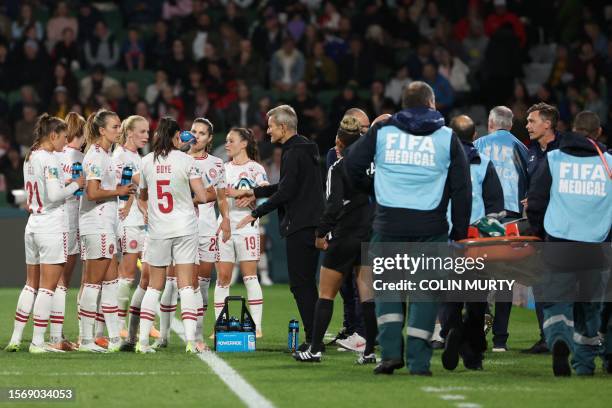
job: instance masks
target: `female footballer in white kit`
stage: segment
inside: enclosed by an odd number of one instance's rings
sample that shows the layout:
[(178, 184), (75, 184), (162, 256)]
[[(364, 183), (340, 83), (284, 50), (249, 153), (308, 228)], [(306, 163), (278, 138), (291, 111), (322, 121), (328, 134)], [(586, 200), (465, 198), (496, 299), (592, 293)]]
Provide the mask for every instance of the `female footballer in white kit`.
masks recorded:
[[(134, 195), (130, 195), (127, 201), (118, 200), (118, 226), (117, 231), (122, 257), (118, 268), (119, 282), (117, 295), (119, 324), (121, 337), (129, 337), (127, 332), (125, 323), (131, 286), (134, 280), (138, 261), (145, 238), (145, 223), (143, 213), (147, 210), (139, 208), (140, 201)], [(113, 152), (112, 158), (117, 179), (121, 178), (124, 168), (128, 167), (132, 168), (132, 180), (135, 185), (139, 184), (140, 178), (141, 158), (137, 150), (144, 147), (149, 140), (149, 123), (143, 116), (131, 115), (122, 122), (118, 144)], [(142, 282), (147, 284), (140, 291), (142, 297), (149, 282)], [(135, 342), (135, 330), (128, 342)]]
[[(235, 263), (239, 262), (247, 293), (249, 308), (256, 327), (256, 337), (262, 337), (261, 325), (263, 306), (263, 295), (257, 275), (257, 265), (260, 255), (260, 240), (258, 220), (238, 230), (236, 226), (244, 216), (250, 214), (251, 208), (241, 200), (233, 199), (228, 199), (232, 237), (226, 242), (219, 242), (219, 261), (217, 265), (217, 278), (214, 296), (215, 308), (215, 314), (217, 318), (223, 307), (225, 298), (229, 295), (229, 290), (232, 272)], [(226, 185), (234, 189), (253, 189), (254, 187), (268, 185), (267, 175), (262, 165), (257, 162), (259, 155), (252, 131), (244, 128), (234, 128), (229, 131), (226, 140), (225, 148), (231, 160), (225, 164), (225, 175)]]
[[(196, 138), (196, 143), (192, 146), (190, 153), (199, 168), (206, 183), (215, 187), (217, 194), (217, 203), (222, 223), (217, 223), (213, 202), (198, 205), (198, 230), (199, 240), (198, 251), (199, 263), (194, 270), (193, 285), (198, 288), (202, 301), (202, 310), (198, 312), (197, 320), (196, 339), (197, 344), (203, 343), (203, 322), (208, 306), (208, 294), (213, 266), (215, 262), (219, 261), (219, 250), (218, 243), (220, 238), (224, 243), (230, 239), (231, 235), (228, 205), (225, 195), (225, 186), (224, 165), (222, 159), (209, 154), (213, 139), (213, 124), (205, 118), (196, 118), (192, 125), (191, 132)], [(220, 231), (223, 236), (218, 236)]]
[(175, 120), (166, 116), (159, 121), (153, 151), (143, 158), (140, 179), (140, 199), (147, 202), (148, 226), (149, 233), (144, 258), (149, 265), (150, 273), (149, 286), (142, 302), (140, 313), (140, 332), (136, 350), (140, 353), (151, 353), (156, 351), (149, 345), (149, 331), (154, 321), (161, 290), (164, 288), (167, 266), (174, 264), (181, 298), (181, 312), (187, 343), (186, 352), (197, 352), (195, 343), (197, 311), (197, 303), (192, 284), (192, 278), (197, 251), (197, 227), (191, 191), (195, 192), (195, 197), (202, 202), (214, 201), (217, 197), (213, 189), (206, 189), (194, 159), (178, 149), (181, 144), (179, 136), (180, 128)]
[[(87, 182), (84, 195), (81, 197), (79, 227), (81, 239), (82, 257), (85, 261), (85, 275), (81, 297), (79, 302), (80, 306), (81, 343), (78, 351), (99, 352), (118, 352), (121, 344), (117, 317), (117, 296), (118, 282), (115, 268), (109, 268), (111, 259), (117, 250), (116, 241), (117, 197), (136, 193), (134, 184), (119, 186), (109, 150), (119, 137), (121, 123), (116, 113), (106, 110), (99, 110), (89, 116), (85, 130), (85, 135), (88, 146), (83, 163), (83, 168)], [(100, 301), (109, 336), (108, 350), (94, 344), (93, 332), (96, 315), (98, 296), (101, 292)]]
[[(66, 351), (76, 351), (76, 345), (63, 337), (63, 326), (65, 311), (66, 294), (80, 251), (80, 241), (78, 228), (80, 196), (74, 194), (66, 198), (66, 209), (68, 220), (68, 256), (62, 276), (59, 281), (53, 298), (50, 320), (50, 342), (53, 347)], [(79, 114), (75, 112), (69, 112), (64, 120), (67, 126), (67, 145), (63, 148), (62, 152), (56, 153), (62, 167), (65, 183), (72, 180), (72, 168), (75, 163), (83, 163), (84, 155), (81, 150), (85, 141), (84, 134), (85, 119)]]
[(68, 227), (64, 200), (84, 185), (84, 178), (82, 177), (66, 186), (60, 163), (54, 152), (61, 152), (66, 143), (66, 134), (67, 126), (63, 120), (44, 114), (37, 121), (34, 132), (35, 140), (24, 164), (24, 179), (28, 208), (30, 214), (24, 235), (27, 270), (27, 282), (19, 298), (16, 313), (14, 329), (7, 351), (19, 351), (23, 330), (33, 306), (33, 316), (34, 324), (32, 341), (29, 348), (30, 353), (63, 352), (45, 343), (44, 336), (50, 315), (53, 296), (58, 282), (63, 273), (68, 254)]

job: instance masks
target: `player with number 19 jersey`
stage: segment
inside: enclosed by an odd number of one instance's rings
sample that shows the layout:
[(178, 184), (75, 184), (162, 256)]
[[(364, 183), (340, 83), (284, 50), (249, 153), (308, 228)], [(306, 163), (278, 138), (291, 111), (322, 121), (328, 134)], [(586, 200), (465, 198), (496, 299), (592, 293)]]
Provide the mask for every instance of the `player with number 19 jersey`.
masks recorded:
[[(251, 208), (246, 207), (242, 208), (237, 206), (235, 198), (228, 199), (230, 220), (232, 235), (229, 241), (219, 243), (220, 258), (221, 262), (237, 262), (254, 260), (258, 260), (260, 255), (259, 240), (260, 242), (259, 227), (258, 220), (239, 229), (236, 228), (238, 223), (247, 215), (251, 213)], [(236, 189), (251, 189), (269, 184), (264, 167), (260, 164), (251, 160), (244, 164), (238, 165), (231, 162), (225, 163), (225, 178), (227, 186), (231, 186)], [(218, 223), (222, 220), (219, 216)]]
[[(215, 202), (211, 202), (203, 204), (199, 204), (198, 209), (199, 261), (213, 263), (219, 260), (218, 245), (216, 233), (218, 228), (215, 211)], [(204, 157), (195, 157), (195, 163), (201, 172), (203, 181), (205, 185), (211, 185), (218, 189), (223, 189), (226, 187), (225, 182), (225, 174), (223, 161), (219, 158), (206, 153)]]
[(177, 150), (171, 150), (167, 156), (154, 157), (154, 153), (150, 153), (142, 159), (142, 164), (140, 182), (140, 189), (147, 189), (148, 197), (148, 240), (144, 258), (150, 265), (160, 267), (169, 265), (173, 262), (177, 264), (186, 264), (193, 263), (197, 253), (197, 224), (189, 180), (201, 178), (201, 172), (195, 164), (194, 158)]

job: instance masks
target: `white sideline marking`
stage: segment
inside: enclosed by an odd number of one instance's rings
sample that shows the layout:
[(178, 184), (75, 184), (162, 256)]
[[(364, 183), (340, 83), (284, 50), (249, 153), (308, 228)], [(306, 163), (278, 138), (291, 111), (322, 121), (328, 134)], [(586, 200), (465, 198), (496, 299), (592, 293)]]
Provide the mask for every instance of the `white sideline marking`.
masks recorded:
[(452, 400), (465, 400), (466, 396), (462, 395), (445, 394), (443, 395), (438, 396), (443, 400), (451, 401)]
[[(199, 358), (209, 366), (212, 370), (245, 405), (250, 408), (274, 408), (273, 404), (263, 396), (236, 371), (222, 359), (217, 356), (214, 352), (204, 352), (196, 354)], [(175, 317), (172, 322), (171, 327), (185, 343), (184, 329), (181, 321)]]
[(456, 407), (461, 408), (479, 408), (483, 407), (479, 404), (475, 403), (471, 403), (467, 402), (468, 403), (459, 403), (455, 404)]

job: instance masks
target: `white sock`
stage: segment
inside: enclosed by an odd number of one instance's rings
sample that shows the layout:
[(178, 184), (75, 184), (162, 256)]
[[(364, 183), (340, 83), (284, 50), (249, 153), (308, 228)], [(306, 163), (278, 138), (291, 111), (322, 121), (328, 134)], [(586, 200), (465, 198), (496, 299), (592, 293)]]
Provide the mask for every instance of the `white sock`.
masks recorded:
[(141, 304), (140, 317), (140, 324), (139, 343), (142, 345), (149, 345), (149, 334), (155, 319), (155, 309), (156, 311), (160, 295), (160, 291), (150, 287), (148, 287)]
[(58, 343), (62, 341), (62, 334), (64, 318), (67, 287), (57, 286), (53, 296), (51, 308), (50, 321), (50, 343)]
[(81, 326), (81, 335), (82, 343), (86, 344), (92, 341), (94, 326), (97, 315), (96, 311), (97, 309), (97, 302), (99, 294), (101, 290), (101, 285), (89, 284), (84, 284), (84, 285), (80, 301), (80, 311), (79, 311), (81, 318), (80, 322)]
[(117, 304), (118, 278), (111, 281), (104, 281), (103, 284), (101, 294), (101, 307), (104, 317), (108, 333), (108, 337), (111, 339), (116, 339), (119, 335), (118, 308)]
[(137, 330), (139, 325), (140, 319), (140, 312), (141, 306), (146, 290), (141, 288), (138, 284), (132, 297), (130, 305), (129, 316), (130, 314), (129, 323), (128, 338), (128, 342), (132, 343), (136, 343)]
[(117, 293), (118, 317), (119, 323), (119, 329), (123, 331), (126, 327), (127, 306), (128, 305), (131, 287), (134, 280), (129, 278), (119, 278), (118, 288)]
[(203, 329), (204, 311), (202, 295), (199, 287), (194, 290), (194, 294), (196, 303), (197, 311), (197, 317), (196, 330), (195, 337), (196, 341), (203, 341), (203, 335), (202, 331)]
[(40, 288), (35, 301), (33, 309), (33, 317), (34, 325), (32, 343), (36, 345), (40, 345), (44, 343), (44, 338), (49, 319), (54, 292), (48, 289)]
[(209, 278), (198, 277), (200, 291), (201, 293), (203, 304), (203, 308), (204, 314), (205, 316), (208, 308), (208, 292), (210, 285), (210, 283), (211, 279)]
[[(98, 295), (96, 311), (95, 336), (96, 338), (105, 336), (104, 335), (104, 331), (106, 326), (103, 311), (102, 313), (101, 302), (101, 289)], [(102, 285), (99, 286), (102, 288)]]
[(37, 291), (33, 288), (26, 285), (22, 290), (19, 296), (15, 314), (14, 327), (11, 339), (9, 344), (20, 344), (22, 339), (23, 331), (28, 320), (34, 304)]
[(220, 286), (218, 280), (215, 287), (214, 296), (214, 301), (215, 321), (220, 314), (222, 309), (223, 309), (224, 303), (225, 298), (230, 295), (230, 289), (229, 285), (227, 286)]
[(159, 306), (160, 326), (160, 338), (166, 340), (168, 339), (170, 331), (171, 322), (175, 314), (177, 303), (178, 289), (177, 291), (176, 277), (166, 277), (166, 284), (160, 300)]
[(249, 307), (250, 312), (253, 318), (257, 330), (261, 331), (262, 329), (261, 325), (262, 321), (263, 303), (263, 296), (260, 284), (257, 276), (248, 276), (243, 278), (244, 284), (247, 290), (247, 295)]
[(181, 316), (184, 327), (186, 341), (195, 341), (196, 333), (198, 307), (193, 287), (191, 286), (185, 286), (179, 290), (181, 301)]

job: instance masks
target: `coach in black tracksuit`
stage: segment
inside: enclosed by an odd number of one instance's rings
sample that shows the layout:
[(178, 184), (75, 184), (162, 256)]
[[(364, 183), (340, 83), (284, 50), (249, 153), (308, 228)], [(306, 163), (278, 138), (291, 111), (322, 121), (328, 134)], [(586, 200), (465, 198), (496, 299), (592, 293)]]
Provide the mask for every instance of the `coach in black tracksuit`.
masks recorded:
[[(317, 145), (297, 133), (297, 116), (293, 108), (287, 105), (283, 105), (268, 111), (268, 130), (272, 143), (282, 143), (282, 152), (279, 184), (258, 187), (253, 190), (230, 190), (229, 195), (235, 197), (247, 196), (258, 198), (268, 197), (267, 201), (256, 208), (238, 224), (238, 229), (277, 208), (280, 224), (280, 235), (286, 238), (287, 257), (290, 287), (296, 302), (305, 329), (306, 343), (310, 343), (315, 305), (318, 299), (318, 295), (315, 277), (317, 271), (319, 252), (315, 246), (315, 230), (323, 211), (324, 204), (323, 187), (319, 165), (319, 155)], [(300, 349), (306, 350), (309, 344), (303, 344)]]

